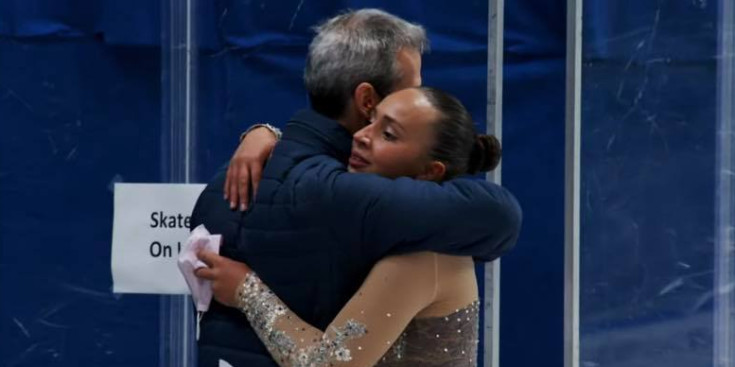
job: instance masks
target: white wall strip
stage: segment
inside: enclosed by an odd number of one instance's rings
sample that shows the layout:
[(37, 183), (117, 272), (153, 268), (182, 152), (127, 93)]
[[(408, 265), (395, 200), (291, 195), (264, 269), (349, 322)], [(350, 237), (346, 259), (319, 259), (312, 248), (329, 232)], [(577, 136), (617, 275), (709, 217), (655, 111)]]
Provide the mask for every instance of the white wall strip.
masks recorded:
[(722, 0), (720, 4), (719, 14), (718, 67), (718, 110), (716, 180), (715, 264), (714, 319), (714, 367), (735, 367), (735, 323), (733, 317), (735, 310), (735, 197), (735, 143), (735, 66), (735, 3), (731, 0)]
[(566, 122), (565, 185), (565, 295), (564, 362), (565, 367), (579, 367), (579, 295), (580, 211), (580, 170), (581, 92), (582, 29), (582, 0), (567, 0), (567, 65)]
[[(488, 134), (494, 134), (502, 143), (502, 107), (503, 85), (503, 46), (504, 24), (504, 0), (488, 0), (488, 49), (486, 130)], [(482, 331), (484, 336), (484, 367), (499, 367), (500, 289), (500, 273), (501, 259), (490, 263), (486, 264), (484, 283), (485, 298), (483, 302), (484, 317), (485, 323)], [(500, 165), (487, 175), (487, 179), (496, 183), (501, 184), (502, 160)]]
[[(196, 0), (170, 0), (162, 2), (162, 29), (163, 41), (161, 45), (162, 61), (162, 143), (162, 179), (167, 182), (188, 183), (193, 180), (195, 171), (196, 111), (197, 100), (196, 81), (197, 44), (196, 39)], [(195, 365), (194, 314), (191, 300), (185, 296), (161, 296), (159, 309), (160, 319), (160, 342), (159, 365), (167, 367), (189, 367)]]

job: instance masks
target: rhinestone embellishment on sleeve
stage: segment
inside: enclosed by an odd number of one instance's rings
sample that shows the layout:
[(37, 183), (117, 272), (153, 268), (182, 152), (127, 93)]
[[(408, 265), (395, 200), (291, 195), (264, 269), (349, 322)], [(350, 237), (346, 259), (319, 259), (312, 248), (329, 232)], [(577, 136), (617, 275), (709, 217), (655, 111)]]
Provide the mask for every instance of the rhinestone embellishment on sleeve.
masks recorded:
[(294, 338), (286, 332), (275, 327), (277, 321), (288, 312), (287, 307), (262, 282), (256, 274), (251, 271), (237, 290), (237, 307), (246, 315), (252, 326), (273, 356), (281, 365), (297, 367), (317, 367), (328, 366), (333, 362), (347, 362), (352, 360), (352, 352), (346, 347), (346, 342), (364, 336), (367, 332), (366, 326), (350, 318), (342, 327), (331, 326), (332, 339), (326, 333), (318, 340), (312, 340), (316, 343), (306, 347), (298, 347)]

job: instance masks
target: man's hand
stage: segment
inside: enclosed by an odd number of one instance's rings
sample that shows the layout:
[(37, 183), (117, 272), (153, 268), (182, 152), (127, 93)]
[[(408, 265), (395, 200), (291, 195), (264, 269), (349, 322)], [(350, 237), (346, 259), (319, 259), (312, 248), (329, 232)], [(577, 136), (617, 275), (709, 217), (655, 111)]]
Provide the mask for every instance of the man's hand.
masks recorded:
[(197, 255), (201, 261), (208, 265), (208, 268), (200, 268), (195, 271), (195, 275), (200, 278), (212, 281), (212, 288), (214, 297), (218, 302), (231, 307), (237, 307), (236, 294), (238, 288), (244, 280), (246, 276), (251, 270), (247, 265), (221, 256), (213, 252), (205, 251), (201, 251)]

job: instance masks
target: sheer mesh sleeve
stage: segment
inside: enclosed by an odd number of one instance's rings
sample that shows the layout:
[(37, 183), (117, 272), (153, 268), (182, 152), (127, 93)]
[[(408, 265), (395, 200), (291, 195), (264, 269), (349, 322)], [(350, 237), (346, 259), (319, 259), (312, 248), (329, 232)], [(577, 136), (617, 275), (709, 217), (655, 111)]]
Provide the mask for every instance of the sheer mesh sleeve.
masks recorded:
[(238, 289), (238, 308), (243, 311), (256, 332), (278, 364), (283, 367), (319, 367), (332, 365), (341, 367), (372, 366), (383, 356), (417, 313), (433, 302), (436, 295), (436, 255), (432, 253), (416, 253), (385, 258), (375, 266), (359, 290), (342, 310), (324, 332), (306, 323), (291, 311), (254, 273), (250, 273)]

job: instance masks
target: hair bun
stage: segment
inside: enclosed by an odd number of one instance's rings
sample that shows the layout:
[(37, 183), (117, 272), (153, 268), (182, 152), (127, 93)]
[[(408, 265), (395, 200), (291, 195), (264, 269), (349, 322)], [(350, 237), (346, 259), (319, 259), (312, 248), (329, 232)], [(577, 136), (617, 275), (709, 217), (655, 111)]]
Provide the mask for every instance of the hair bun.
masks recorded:
[(468, 173), (473, 174), (480, 172), (488, 172), (494, 170), (500, 162), (502, 151), (501, 145), (498, 139), (494, 136), (481, 134), (476, 136), (473, 146), (468, 165)]

